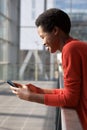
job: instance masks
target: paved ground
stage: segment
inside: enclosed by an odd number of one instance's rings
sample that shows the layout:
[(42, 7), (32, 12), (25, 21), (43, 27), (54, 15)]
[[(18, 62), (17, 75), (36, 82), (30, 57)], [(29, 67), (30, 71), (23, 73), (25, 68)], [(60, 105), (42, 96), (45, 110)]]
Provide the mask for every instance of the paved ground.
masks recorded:
[[(19, 99), (14, 95), (12, 93), (10, 89), (8, 84), (5, 84), (0, 86), (0, 130), (55, 130), (55, 108), (35, 103), (33, 103), (25, 101)], [(38, 86), (47, 87), (51, 88), (55, 86), (55, 87), (57, 86), (56, 83), (52, 82), (47, 82), (48, 81), (44, 82), (33, 82), (34, 84)], [(24, 81), (23, 83), (25, 83)]]

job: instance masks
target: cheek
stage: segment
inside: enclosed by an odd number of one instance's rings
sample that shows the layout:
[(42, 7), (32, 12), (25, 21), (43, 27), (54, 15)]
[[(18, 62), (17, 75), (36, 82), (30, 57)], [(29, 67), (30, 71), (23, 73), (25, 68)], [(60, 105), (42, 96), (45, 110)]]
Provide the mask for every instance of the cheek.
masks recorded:
[(46, 41), (51, 47), (53, 45), (54, 39), (52, 37), (48, 37), (46, 40)]
[(55, 40), (52, 40), (51, 43), (51, 49), (52, 53), (56, 52), (58, 48), (58, 44), (57, 46), (58, 42), (57, 44)]
[(51, 37), (49, 41), (50, 44), (53, 49), (56, 45), (55, 42), (55, 39)]
[(47, 43), (47, 39), (45, 37), (43, 40), (43, 44)]

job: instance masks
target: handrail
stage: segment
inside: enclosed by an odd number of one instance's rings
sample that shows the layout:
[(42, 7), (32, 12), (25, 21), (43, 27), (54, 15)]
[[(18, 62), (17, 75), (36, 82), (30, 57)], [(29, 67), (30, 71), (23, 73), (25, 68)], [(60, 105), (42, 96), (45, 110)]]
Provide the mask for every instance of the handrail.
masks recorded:
[[(79, 118), (76, 111), (75, 110), (75, 109), (62, 108), (58, 108), (57, 111), (58, 114), (56, 120), (57, 118), (56, 130), (83, 130), (82, 127), (81, 123), (80, 122)], [(62, 73), (59, 73), (59, 75), (58, 84), (59, 88), (63, 87), (63, 77)]]
[(63, 108), (61, 108), (61, 124), (62, 130), (83, 130), (79, 119), (77, 114), (75, 110), (71, 109)]

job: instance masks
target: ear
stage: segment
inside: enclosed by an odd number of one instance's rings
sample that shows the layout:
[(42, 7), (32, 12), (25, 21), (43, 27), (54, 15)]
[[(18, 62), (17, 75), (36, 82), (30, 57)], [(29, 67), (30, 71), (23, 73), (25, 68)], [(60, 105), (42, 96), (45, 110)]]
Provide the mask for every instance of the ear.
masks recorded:
[(53, 30), (53, 32), (56, 36), (59, 32), (59, 29), (56, 25)]

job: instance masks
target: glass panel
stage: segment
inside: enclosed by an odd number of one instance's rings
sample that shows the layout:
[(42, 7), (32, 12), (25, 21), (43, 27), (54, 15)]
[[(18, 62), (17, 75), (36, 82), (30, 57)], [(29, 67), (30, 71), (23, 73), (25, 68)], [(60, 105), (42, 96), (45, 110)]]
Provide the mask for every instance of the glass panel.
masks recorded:
[(0, 40), (0, 61), (3, 61), (3, 47), (2, 40)]
[(0, 12), (4, 14), (8, 13), (7, 12), (7, 4), (8, 0), (0, 0)]
[(6, 63), (0, 63), (0, 80), (4, 79), (5, 80), (9, 79), (13, 79), (17, 80), (18, 79), (18, 75), (17, 66), (18, 68), (17, 64), (12, 64), (8, 63), (4, 64)]
[(4, 12), (4, 0), (0, 0), (0, 12)]
[(71, 36), (72, 34), (74, 38), (77, 38), (84, 41), (87, 41), (87, 26), (83, 26), (79, 25), (81, 26), (76, 26), (72, 27), (71, 34)]
[(7, 61), (7, 57), (8, 57), (7, 52), (8, 48), (7, 50), (8, 45), (9, 44), (4, 41), (5, 40), (0, 40), (0, 61)]
[(65, 0), (67, 1), (63, 0), (54, 0), (54, 6), (61, 9), (72, 13), (73, 12), (87, 12), (87, 0), (80, 1), (72, 0)]
[(87, 0), (80, 1), (72, 0), (65, 0), (67, 1), (63, 0), (54, 0), (54, 6), (63, 10), (67, 12), (71, 18), (72, 25), (71, 28), (71, 35), (76, 38), (78, 38), (82, 40), (87, 41)]
[(0, 17), (0, 38), (7, 40), (8, 38), (8, 21), (5, 17), (1, 16)]
[(13, 79), (17, 80), (18, 78), (18, 71), (17, 67), (18, 69), (18, 64), (14, 63), (16, 64), (10, 64), (12, 63), (8, 64), (7, 69), (7, 75), (8, 73), (7, 78), (12, 80)]
[(0, 64), (0, 80), (3, 79), (3, 64)]

